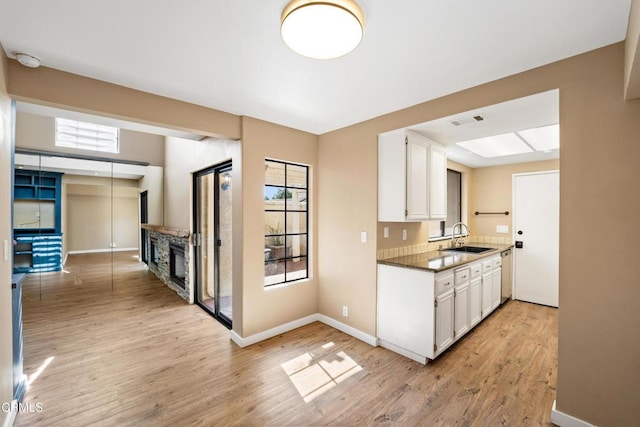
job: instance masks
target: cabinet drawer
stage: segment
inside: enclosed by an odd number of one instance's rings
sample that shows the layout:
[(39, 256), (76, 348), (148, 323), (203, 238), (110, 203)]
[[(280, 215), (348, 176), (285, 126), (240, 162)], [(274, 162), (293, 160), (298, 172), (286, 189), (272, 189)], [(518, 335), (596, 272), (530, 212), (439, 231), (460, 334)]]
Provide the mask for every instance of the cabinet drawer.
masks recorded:
[(435, 286), (436, 296), (448, 290), (453, 289), (454, 283), (454, 275), (449, 272), (442, 275), (437, 275), (435, 281)]
[(500, 256), (497, 257), (493, 259), (493, 264), (494, 268), (498, 268), (501, 267), (502, 261), (502, 257)]
[(479, 262), (475, 263), (470, 265), (470, 275), (472, 279), (481, 276), (482, 272), (482, 264)]
[(463, 283), (468, 282), (470, 278), (470, 269), (468, 268), (463, 268), (455, 271), (455, 284), (457, 285)]
[(482, 261), (482, 268), (483, 272), (487, 272), (492, 271), (493, 267), (493, 260)]

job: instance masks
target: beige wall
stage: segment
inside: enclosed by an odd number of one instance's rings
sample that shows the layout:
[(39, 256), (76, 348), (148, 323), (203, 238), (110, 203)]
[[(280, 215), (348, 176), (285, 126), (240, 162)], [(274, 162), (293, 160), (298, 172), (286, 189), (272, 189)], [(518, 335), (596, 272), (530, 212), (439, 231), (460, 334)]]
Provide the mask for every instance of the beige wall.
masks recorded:
[(625, 99), (632, 99), (640, 97), (640, 0), (632, 0), (631, 5), (630, 16), (625, 43)]
[(66, 198), (63, 202), (65, 209), (65, 225), (66, 233), (64, 237), (66, 248), (65, 257), (68, 252), (97, 251), (109, 251), (111, 242), (115, 243), (115, 249), (122, 248), (138, 248), (138, 196), (137, 181), (121, 179), (112, 180), (105, 178), (65, 175), (63, 179), (63, 185)]
[(209, 136), (240, 139), (240, 118), (232, 114), (168, 98), (41, 66), (37, 69), (25, 68), (14, 60), (8, 60), (8, 70), (7, 88), (9, 95), (16, 100), (51, 106), (86, 113), (127, 120)]
[[(319, 237), (316, 220), (319, 207), (317, 177), (318, 166), (317, 153), (317, 136), (255, 119), (244, 117), (243, 122), (243, 201), (244, 205), (243, 230), (244, 252), (242, 257), (244, 274), (243, 290), (244, 294), (244, 337), (317, 313), (317, 292), (319, 273), (317, 266), (317, 245), (325, 236)], [(310, 218), (309, 273), (311, 278), (307, 281), (264, 289), (264, 190), (265, 158), (268, 158), (310, 165)]]
[[(0, 180), (0, 251), (3, 251), (4, 242), (8, 242), (11, 249), (12, 224), (10, 219), (11, 215), (11, 198), (12, 190), (11, 185), (12, 165), (11, 158), (13, 149), (11, 138), (12, 127), (11, 108), (11, 99), (7, 96), (6, 85), (6, 73), (7, 58), (0, 44), (0, 172), (2, 176)], [(13, 374), (12, 341), (12, 297), (10, 284), (12, 272), (12, 254), (5, 261), (3, 253), (0, 257), (0, 389), (0, 404), (9, 403), (13, 400)], [(0, 410), (0, 424), (4, 426), (11, 415)]]
[(156, 135), (124, 129), (120, 129), (120, 153), (102, 153), (79, 149), (60, 147), (55, 146), (55, 118), (27, 113), (17, 113), (16, 124), (16, 147), (35, 150), (47, 151), (87, 155), (123, 160), (147, 162), (155, 166), (164, 166), (164, 136)]
[[(634, 425), (640, 417), (640, 386), (640, 341), (627, 331), (640, 323), (640, 314), (635, 303), (640, 297), (640, 269), (635, 262), (619, 262), (638, 252), (634, 246), (640, 239), (640, 170), (637, 166), (640, 161), (640, 101), (623, 101), (624, 44), (614, 45), (476, 87), (320, 136), (319, 153), (319, 189), (320, 193), (319, 228), (322, 238), (319, 243), (320, 277), (319, 300), (321, 313), (339, 319), (340, 306), (346, 302), (359, 305), (354, 316), (341, 320), (367, 333), (375, 333), (376, 275), (376, 137), (379, 133), (553, 89), (560, 88), (560, 136), (562, 143), (561, 168), (559, 366), (557, 388), (557, 409), (597, 425)], [(371, 232), (370, 244), (359, 243), (360, 230)]]
[(147, 166), (145, 176), (138, 181), (139, 192), (147, 191), (148, 217), (148, 223), (156, 225), (164, 225), (164, 168), (153, 166)]
[[(192, 173), (226, 161), (231, 160), (233, 169), (232, 180), (232, 258), (232, 287), (233, 331), (240, 336), (244, 336), (243, 325), (243, 212), (243, 172), (242, 145), (239, 141), (221, 140), (211, 138), (201, 141), (194, 141), (171, 137), (167, 137), (165, 145), (164, 196), (164, 226), (179, 228), (193, 231), (192, 216)], [(192, 262), (190, 274), (194, 274)]]
[[(469, 203), (469, 226), (472, 234), (479, 236), (491, 236), (511, 238), (512, 234), (512, 175), (518, 173), (533, 172), (559, 169), (559, 160), (543, 161), (473, 169), (473, 190), (470, 194)], [(485, 215), (475, 216), (474, 211), (487, 212), (498, 212), (509, 211), (511, 215)], [(496, 225), (508, 225), (510, 234), (500, 234), (496, 232)]]

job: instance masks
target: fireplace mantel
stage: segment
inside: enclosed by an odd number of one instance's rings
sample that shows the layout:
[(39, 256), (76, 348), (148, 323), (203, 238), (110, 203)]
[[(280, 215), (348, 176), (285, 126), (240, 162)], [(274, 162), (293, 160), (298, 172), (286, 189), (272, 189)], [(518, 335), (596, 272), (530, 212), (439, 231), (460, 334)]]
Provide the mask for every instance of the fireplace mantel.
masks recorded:
[(189, 230), (186, 230), (175, 228), (149, 224), (141, 224), (141, 228), (161, 234), (164, 234), (170, 236), (182, 238), (189, 238), (190, 234)]

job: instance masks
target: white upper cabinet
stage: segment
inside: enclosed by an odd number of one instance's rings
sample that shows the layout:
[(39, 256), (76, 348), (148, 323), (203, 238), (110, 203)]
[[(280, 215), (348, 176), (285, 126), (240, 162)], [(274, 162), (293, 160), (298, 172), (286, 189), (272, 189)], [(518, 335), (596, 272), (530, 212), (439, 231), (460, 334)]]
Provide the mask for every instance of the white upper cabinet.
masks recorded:
[(439, 219), (445, 221), (447, 214), (447, 157), (444, 148), (438, 145), (430, 144), (429, 161), (429, 216), (431, 220)]
[(422, 136), (403, 129), (378, 135), (378, 221), (385, 222), (424, 221), (434, 219), (446, 219), (447, 202), (446, 195), (446, 178), (447, 164), (445, 148)]

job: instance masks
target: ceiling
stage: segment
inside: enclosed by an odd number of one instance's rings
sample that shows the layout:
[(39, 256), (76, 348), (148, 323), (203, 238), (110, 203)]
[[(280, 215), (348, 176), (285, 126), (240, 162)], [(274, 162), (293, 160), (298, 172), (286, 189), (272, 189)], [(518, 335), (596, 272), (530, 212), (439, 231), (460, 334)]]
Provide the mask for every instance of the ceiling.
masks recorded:
[[(559, 150), (552, 150), (548, 152), (536, 152), (488, 158), (477, 155), (457, 145), (457, 142), (503, 134), (518, 131), (546, 126), (559, 123), (559, 89), (545, 92), (465, 112), (412, 126), (408, 128), (446, 146), (447, 158), (473, 168), (536, 161), (555, 159), (559, 158)], [(477, 122), (471, 119), (478, 115), (483, 117), (482, 121)], [(458, 126), (451, 123), (454, 121), (466, 123)]]
[(318, 134), (324, 133), (490, 81), (620, 41), (625, 38), (631, 0), (561, 0), (513, 1), (359, 0), (367, 19), (362, 44), (351, 54), (332, 60), (313, 60), (295, 54), (284, 45), (279, 34), (280, 15), (288, 0), (191, 0), (187, 2), (164, 0), (67, 0), (63, 2), (44, 0), (0, 0), (0, 41), (9, 57), (16, 51), (23, 51), (39, 57), (45, 66), (241, 115), (246, 115)]

